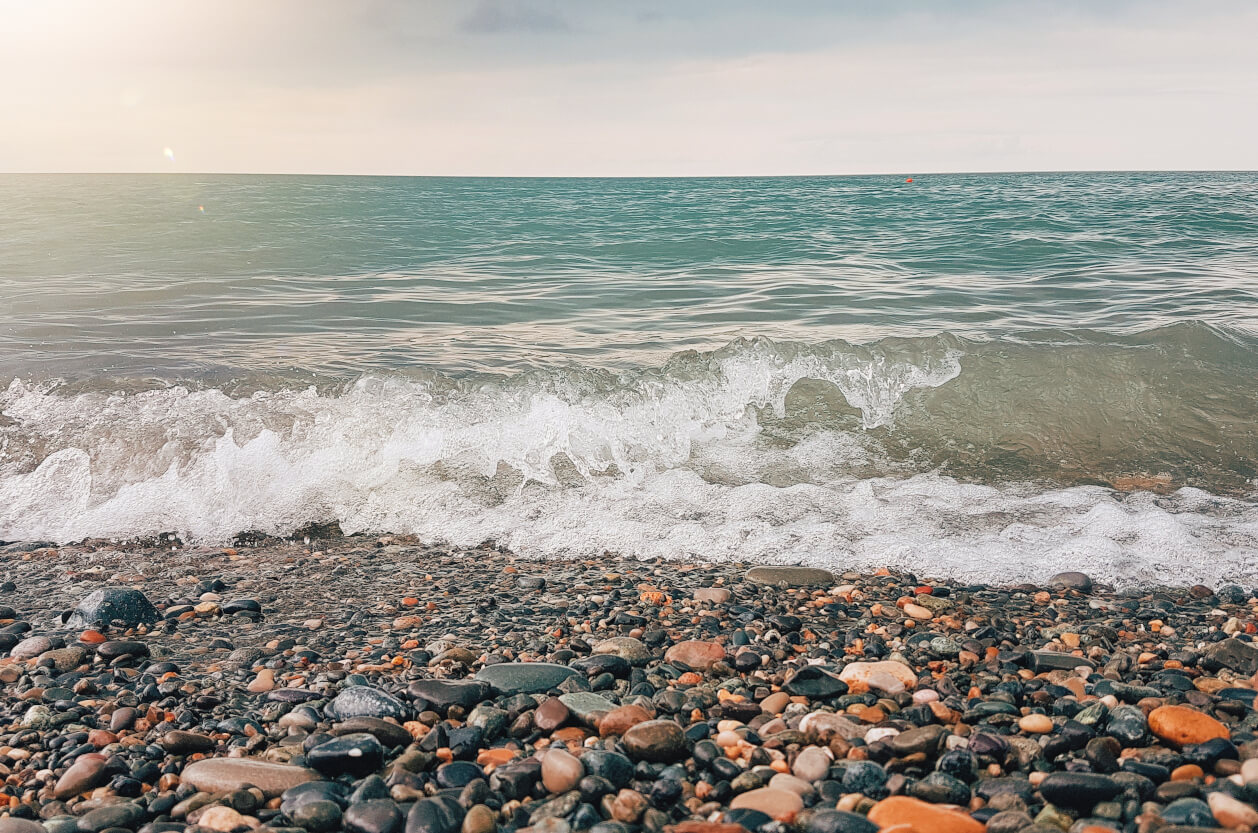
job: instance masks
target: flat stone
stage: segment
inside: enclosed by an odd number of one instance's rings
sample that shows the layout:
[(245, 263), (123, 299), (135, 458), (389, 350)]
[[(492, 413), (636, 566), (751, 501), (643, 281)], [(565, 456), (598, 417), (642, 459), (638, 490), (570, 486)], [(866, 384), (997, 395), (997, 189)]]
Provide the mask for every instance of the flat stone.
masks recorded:
[(620, 657), (632, 665), (639, 666), (647, 664), (652, 659), (652, 653), (641, 640), (632, 637), (622, 636), (604, 640), (593, 647), (592, 653), (596, 655), (611, 655)]
[(828, 571), (815, 568), (791, 566), (759, 566), (748, 571), (745, 578), (749, 582), (776, 586), (782, 584), (792, 587), (813, 587), (832, 586), (835, 581), (833, 574)]
[(54, 644), (50, 638), (45, 636), (32, 636), (22, 640), (12, 647), (10, 656), (19, 660), (32, 659), (54, 648)]
[(567, 679), (578, 676), (578, 672), (566, 666), (550, 663), (534, 663), (514, 662), (486, 666), (475, 674), (475, 679), (485, 682), (503, 694), (538, 693), (549, 691), (557, 687)]
[(730, 809), (749, 809), (761, 812), (775, 820), (787, 824), (792, 823), (797, 815), (803, 808), (803, 801), (800, 795), (795, 792), (778, 788), (765, 787), (738, 794), (730, 803)]
[(595, 728), (602, 717), (616, 709), (616, 705), (600, 695), (590, 692), (572, 692), (560, 695), (559, 699), (575, 718), (583, 724), (591, 728)]
[(215, 758), (194, 762), (181, 772), (181, 782), (201, 791), (212, 793), (228, 792), (252, 786), (257, 787), (269, 798), (275, 798), (293, 786), (320, 778), (318, 773), (308, 768), (266, 762), (245, 758)]
[(730, 589), (719, 587), (696, 588), (692, 596), (695, 601), (716, 604), (722, 604), (728, 601), (731, 597), (731, 593)]
[(158, 612), (143, 593), (132, 588), (120, 587), (99, 588), (87, 596), (79, 603), (67, 622), (70, 628), (89, 628), (107, 625), (116, 620), (120, 620), (129, 626), (156, 623), (160, 618)]
[(375, 687), (359, 685), (345, 688), (339, 692), (326, 709), (327, 714), (334, 719), (345, 720), (356, 717), (391, 718), (404, 721), (411, 717), (411, 709), (393, 696)]
[(905, 796), (892, 796), (877, 803), (868, 814), (867, 818), (881, 829), (893, 829), (898, 833), (984, 833), (985, 825), (963, 811), (948, 808)]
[(871, 688), (876, 688), (875, 683), (879, 683), (882, 675), (887, 675), (897, 681), (906, 689), (914, 689), (917, 684), (917, 677), (913, 670), (903, 663), (889, 660), (872, 662), (853, 662), (844, 667), (838, 677), (849, 685), (859, 684)]
[(493, 689), (488, 683), (478, 680), (452, 680), (424, 679), (414, 681), (409, 684), (407, 691), (409, 695), (422, 699), (440, 709), (446, 709), (452, 705), (457, 705), (469, 710), (491, 695)]
[(694, 670), (703, 671), (709, 670), (713, 665), (724, 660), (726, 656), (725, 648), (717, 643), (694, 640), (687, 640), (676, 644), (669, 648), (665, 655), (665, 661), (672, 663), (680, 663)]
[(1045, 800), (1057, 806), (1075, 810), (1088, 810), (1100, 802), (1109, 800), (1122, 792), (1122, 786), (1105, 775), (1077, 772), (1055, 772), (1048, 775), (1040, 785), (1039, 790)]
[(408, 746), (412, 741), (412, 737), (406, 729), (399, 725), (382, 719), (370, 717), (354, 717), (333, 726), (331, 733), (335, 736), (340, 736), (365, 732), (374, 736), (386, 747)]

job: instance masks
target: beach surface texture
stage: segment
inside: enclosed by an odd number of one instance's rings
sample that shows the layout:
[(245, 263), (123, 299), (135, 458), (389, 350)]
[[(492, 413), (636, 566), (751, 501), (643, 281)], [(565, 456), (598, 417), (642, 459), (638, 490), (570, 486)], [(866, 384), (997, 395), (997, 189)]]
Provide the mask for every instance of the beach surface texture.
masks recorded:
[(965, 584), (889, 571), (852, 572), (760, 565), (620, 560), (528, 561), (496, 548), (437, 550), (406, 537), (338, 536), (256, 540), (223, 548), (90, 542), (74, 546), (11, 545), (3, 550), (0, 758), (8, 804), (3, 833), (281, 829), (375, 833), (491, 833), (496, 830), (705, 833), (799, 830), (808, 833), (1249, 830), (1258, 820), (1258, 768), (1253, 591), (1233, 585), (1117, 592), (1074, 572), (1031, 586)]

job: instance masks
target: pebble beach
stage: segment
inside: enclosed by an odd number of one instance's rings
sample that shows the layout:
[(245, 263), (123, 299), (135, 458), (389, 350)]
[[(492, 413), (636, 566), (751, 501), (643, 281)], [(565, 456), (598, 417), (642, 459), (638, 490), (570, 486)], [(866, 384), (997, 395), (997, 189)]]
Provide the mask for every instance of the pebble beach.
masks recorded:
[(254, 539), (223, 549), (169, 543), (0, 546), (0, 682), (1, 833), (284, 829), (368, 833), (507, 833), (511, 831), (625, 833), (968, 833), (1251, 830), (1258, 826), (1255, 592), (1235, 585), (1115, 591), (1075, 572), (1039, 585), (962, 585), (888, 570), (860, 573), (794, 567), (636, 561), (529, 561), (494, 547), (447, 551), (404, 537), (317, 535), (312, 539)]

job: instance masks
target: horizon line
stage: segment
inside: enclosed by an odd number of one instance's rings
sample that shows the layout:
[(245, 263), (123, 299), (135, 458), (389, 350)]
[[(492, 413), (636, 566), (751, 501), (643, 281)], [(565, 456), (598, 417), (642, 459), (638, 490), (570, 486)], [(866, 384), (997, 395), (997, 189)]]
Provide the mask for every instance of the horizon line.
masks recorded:
[(1258, 173), (1258, 168), (1094, 168), (1072, 169), (970, 170), (916, 172), (909, 170), (860, 173), (730, 174), (473, 174), (418, 174), (295, 172), (223, 171), (171, 171), (155, 170), (133, 171), (71, 170), (53, 171), (0, 171), (0, 176), (230, 176), (381, 178), (406, 179), (534, 179), (555, 180), (656, 179), (695, 180), (718, 179), (799, 179), (822, 178), (900, 177), (1054, 174), (1123, 174), (1156, 173), (1172, 174), (1227, 173), (1235, 174)]

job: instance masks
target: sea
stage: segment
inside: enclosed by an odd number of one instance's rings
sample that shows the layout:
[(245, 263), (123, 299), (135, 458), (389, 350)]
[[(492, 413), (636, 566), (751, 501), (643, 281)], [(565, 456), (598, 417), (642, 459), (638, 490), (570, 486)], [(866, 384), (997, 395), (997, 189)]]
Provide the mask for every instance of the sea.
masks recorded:
[(1258, 583), (1258, 173), (1060, 173), (784, 178), (541, 179), (174, 175), (0, 175), (0, 540), (11, 542), (152, 538), (221, 546), (248, 532), (281, 535), (335, 521), (344, 532), (402, 533), (454, 548), (493, 542), (525, 557), (597, 559), (607, 552), (647, 559), (813, 564), (839, 571), (887, 567), (981, 583), (1035, 581), (1071, 569), (1117, 585)]

